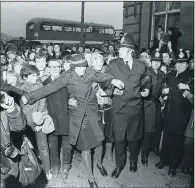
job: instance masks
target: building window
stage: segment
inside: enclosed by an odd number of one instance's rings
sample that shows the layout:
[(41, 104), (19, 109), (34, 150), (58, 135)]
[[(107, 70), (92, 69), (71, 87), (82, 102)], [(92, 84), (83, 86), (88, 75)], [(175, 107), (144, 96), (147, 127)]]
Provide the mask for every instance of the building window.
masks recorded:
[(157, 1), (156, 3), (155, 1), (155, 12), (161, 12), (166, 10), (166, 2), (161, 1)]
[(176, 21), (179, 21), (180, 19), (180, 14), (181, 2), (176, 1), (168, 2), (170, 1), (165, 2), (157, 1), (156, 2), (152, 2), (153, 4), (153, 15), (152, 20), (151, 39), (153, 39), (158, 26), (161, 25), (163, 28), (165, 32), (166, 32), (169, 27), (175, 27), (176, 23)]

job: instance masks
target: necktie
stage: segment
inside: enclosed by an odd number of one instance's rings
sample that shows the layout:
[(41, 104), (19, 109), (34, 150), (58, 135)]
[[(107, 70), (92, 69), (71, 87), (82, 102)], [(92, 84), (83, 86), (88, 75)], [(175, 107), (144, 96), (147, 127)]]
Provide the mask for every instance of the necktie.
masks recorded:
[(131, 66), (130, 66), (128, 61), (125, 62), (127, 67), (129, 71), (131, 70)]

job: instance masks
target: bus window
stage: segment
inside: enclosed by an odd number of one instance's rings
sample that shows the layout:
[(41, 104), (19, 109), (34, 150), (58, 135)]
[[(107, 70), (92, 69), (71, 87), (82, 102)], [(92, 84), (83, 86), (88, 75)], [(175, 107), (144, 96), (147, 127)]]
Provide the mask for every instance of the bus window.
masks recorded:
[(114, 34), (114, 30), (112, 29), (105, 29), (105, 34), (112, 34), (113, 35)]
[(104, 34), (104, 28), (96, 28), (96, 33), (100, 34)]
[(81, 28), (79, 27), (75, 27), (74, 31), (77, 32), (81, 32)]
[(28, 24), (27, 28), (30, 30), (33, 30), (34, 28), (34, 23), (29, 23), (31, 24)]
[(64, 26), (64, 31), (67, 32), (72, 32), (73, 30), (72, 26)]
[(50, 31), (51, 29), (51, 24), (47, 23), (43, 23), (41, 26), (41, 29), (46, 31)]
[(85, 28), (85, 32), (92, 32), (92, 29), (94, 29), (90, 26)]
[(52, 25), (52, 30), (55, 31), (62, 31), (63, 29), (63, 27), (59, 25)]

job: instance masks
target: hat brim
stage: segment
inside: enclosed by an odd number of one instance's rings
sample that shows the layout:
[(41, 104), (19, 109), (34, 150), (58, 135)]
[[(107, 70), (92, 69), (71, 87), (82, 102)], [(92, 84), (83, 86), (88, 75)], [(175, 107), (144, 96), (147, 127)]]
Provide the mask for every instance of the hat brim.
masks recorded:
[(189, 63), (189, 60), (187, 59), (179, 59), (175, 60), (176, 62), (177, 63), (181, 63), (185, 62)]
[(162, 62), (162, 59), (156, 58), (151, 58), (151, 61), (155, 61)]
[(135, 48), (135, 46), (131, 45), (123, 44), (119, 44), (118, 47), (120, 48), (124, 47), (129, 48)]
[(86, 60), (82, 63), (78, 63), (78, 64), (70, 62), (72, 63), (70, 65), (73, 67), (87, 67), (88, 66), (88, 62)]

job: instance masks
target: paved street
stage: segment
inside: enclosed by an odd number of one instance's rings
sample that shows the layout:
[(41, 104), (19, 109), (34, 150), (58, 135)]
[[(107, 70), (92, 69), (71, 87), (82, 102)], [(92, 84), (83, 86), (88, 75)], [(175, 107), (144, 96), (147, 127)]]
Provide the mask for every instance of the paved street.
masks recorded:
[[(176, 187), (189, 187), (190, 183), (190, 176), (181, 174), (180, 170), (177, 170), (177, 174), (176, 177), (171, 177), (167, 176), (168, 166), (161, 170), (155, 169), (155, 165), (159, 159), (152, 152), (149, 159), (149, 163), (148, 167), (143, 166), (139, 160), (137, 173), (133, 173), (129, 171), (129, 160), (127, 163), (119, 178), (115, 180), (110, 177), (111, 173), (114, 168), (106, 157), (105, 158), (103, 163), (109, 173), (109, 177), (102, 177), (95, 165), (94, 169), (94, 173), (99, 187), (118, 187), (122, 188), (133, 187), (169, 187), (167, 188)], [(70, 172), (69, 178), (64, 182), (61, 177), (57, 178), (58, 179), (53, 179), (48, 183), (47, 187), (89, 187), (84, 167), (81, 158), (77, 158), (77, 160), (73, 162), (73, 166)]]
[[(167, 175), (168, 167), (166, 167), (163, 169), (159, 170), (155, 168), (155, 164), (157, 163), (159, 159), (152, 152), (149, 159), (149, 163), (148, 167), (143, 166), (140, 162), (140, 157), (138, 164), (138, 169), (137, 173), (133, 173), (129, 171), (129, 162), (127, 159), (127, 163), (119, 178), (117, 179), (113, 179), (110, 177), (111, 173), (114, 167), (105, 156), (103, 163), (109, 173), (109, 177), (102, 177), (98, 170), (96, 166), (94, 168), (94, 172), (96, 180), (100, 188), (105, 187), (119, 188), (142, 187), (146, 187), (150, 188), (154, 187), (165, 188), (163, 187), (173, 188), (177, 187), (178, 188), (189, 188), (190, 184), (190, 176), (181, 174), (180, 170), (177, 170), (177, 175), (173, 178)], [(67, 180), (62, 179), (61, 175), (57, 178), (53, 178), (50, 182), (46, 183), (42, 178), (36, 182), (36, 184), (32, 186), (27, 186), (30, 188), (53, 188), (76, 187), (89, 187), (82, 159), (79, 156), (73, 163), (69, 176)], [(19, 188), (14, 184), (12, 188)]]

